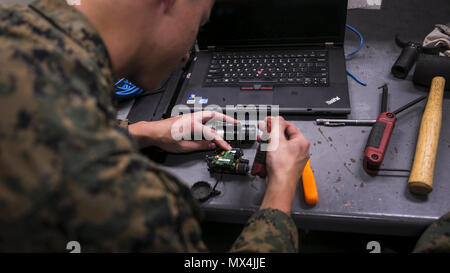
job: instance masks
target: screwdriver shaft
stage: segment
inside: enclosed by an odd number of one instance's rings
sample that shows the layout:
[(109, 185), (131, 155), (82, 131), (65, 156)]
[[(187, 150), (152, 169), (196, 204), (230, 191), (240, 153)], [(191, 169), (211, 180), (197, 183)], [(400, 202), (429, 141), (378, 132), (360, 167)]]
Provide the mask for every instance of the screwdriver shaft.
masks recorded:
[(396, 115), (397, 115), (403, 111), (422, 101), (428, 97), (428, 96), (425, 95), (425, 96), (420, 97), (413, 101), (398, 109), (392, 112)]

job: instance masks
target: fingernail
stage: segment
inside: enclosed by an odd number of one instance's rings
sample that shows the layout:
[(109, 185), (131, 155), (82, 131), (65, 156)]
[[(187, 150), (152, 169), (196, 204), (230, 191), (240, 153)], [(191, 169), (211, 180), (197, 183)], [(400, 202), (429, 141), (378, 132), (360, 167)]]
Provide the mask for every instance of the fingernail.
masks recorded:
[(216, 144), (214, 143), (210, 143), (209, 146), (210, 149), (215, 149), (216, 148)]

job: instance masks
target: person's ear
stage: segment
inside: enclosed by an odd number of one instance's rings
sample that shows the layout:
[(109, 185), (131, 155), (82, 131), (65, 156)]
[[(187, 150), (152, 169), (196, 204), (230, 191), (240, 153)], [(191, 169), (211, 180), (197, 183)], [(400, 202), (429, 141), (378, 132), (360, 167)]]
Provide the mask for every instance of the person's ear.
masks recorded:
[(170, 11), (174, 5), (174, 4), (176, 0), (159, 0), (161, 3), (163, 8), (163, 12), (166, 13)]

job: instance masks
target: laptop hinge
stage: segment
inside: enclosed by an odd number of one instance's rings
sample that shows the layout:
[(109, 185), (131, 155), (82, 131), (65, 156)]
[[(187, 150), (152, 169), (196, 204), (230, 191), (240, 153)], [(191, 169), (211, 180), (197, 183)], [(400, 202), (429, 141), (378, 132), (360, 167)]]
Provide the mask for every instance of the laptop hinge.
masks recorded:
[(325, 47), (328, 48), (334, 47), (334, 42), (325, 42)]

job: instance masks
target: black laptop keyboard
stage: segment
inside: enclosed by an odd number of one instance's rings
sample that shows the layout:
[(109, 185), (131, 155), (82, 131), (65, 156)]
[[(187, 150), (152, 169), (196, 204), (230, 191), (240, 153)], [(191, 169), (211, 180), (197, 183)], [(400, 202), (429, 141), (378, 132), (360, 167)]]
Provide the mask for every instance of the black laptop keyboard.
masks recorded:
[(297, 85), (311, 87), (321, 87), (329, 85), (329, 75), (328, 52), (323, 50), (308, 51), (272, 52), (268, 53), (260, 52), (215, 53), (213, 53), (204, 84), (206, 86), (238, 86), (244, 89), (271, 89), (275, 86), (284, 86)]

